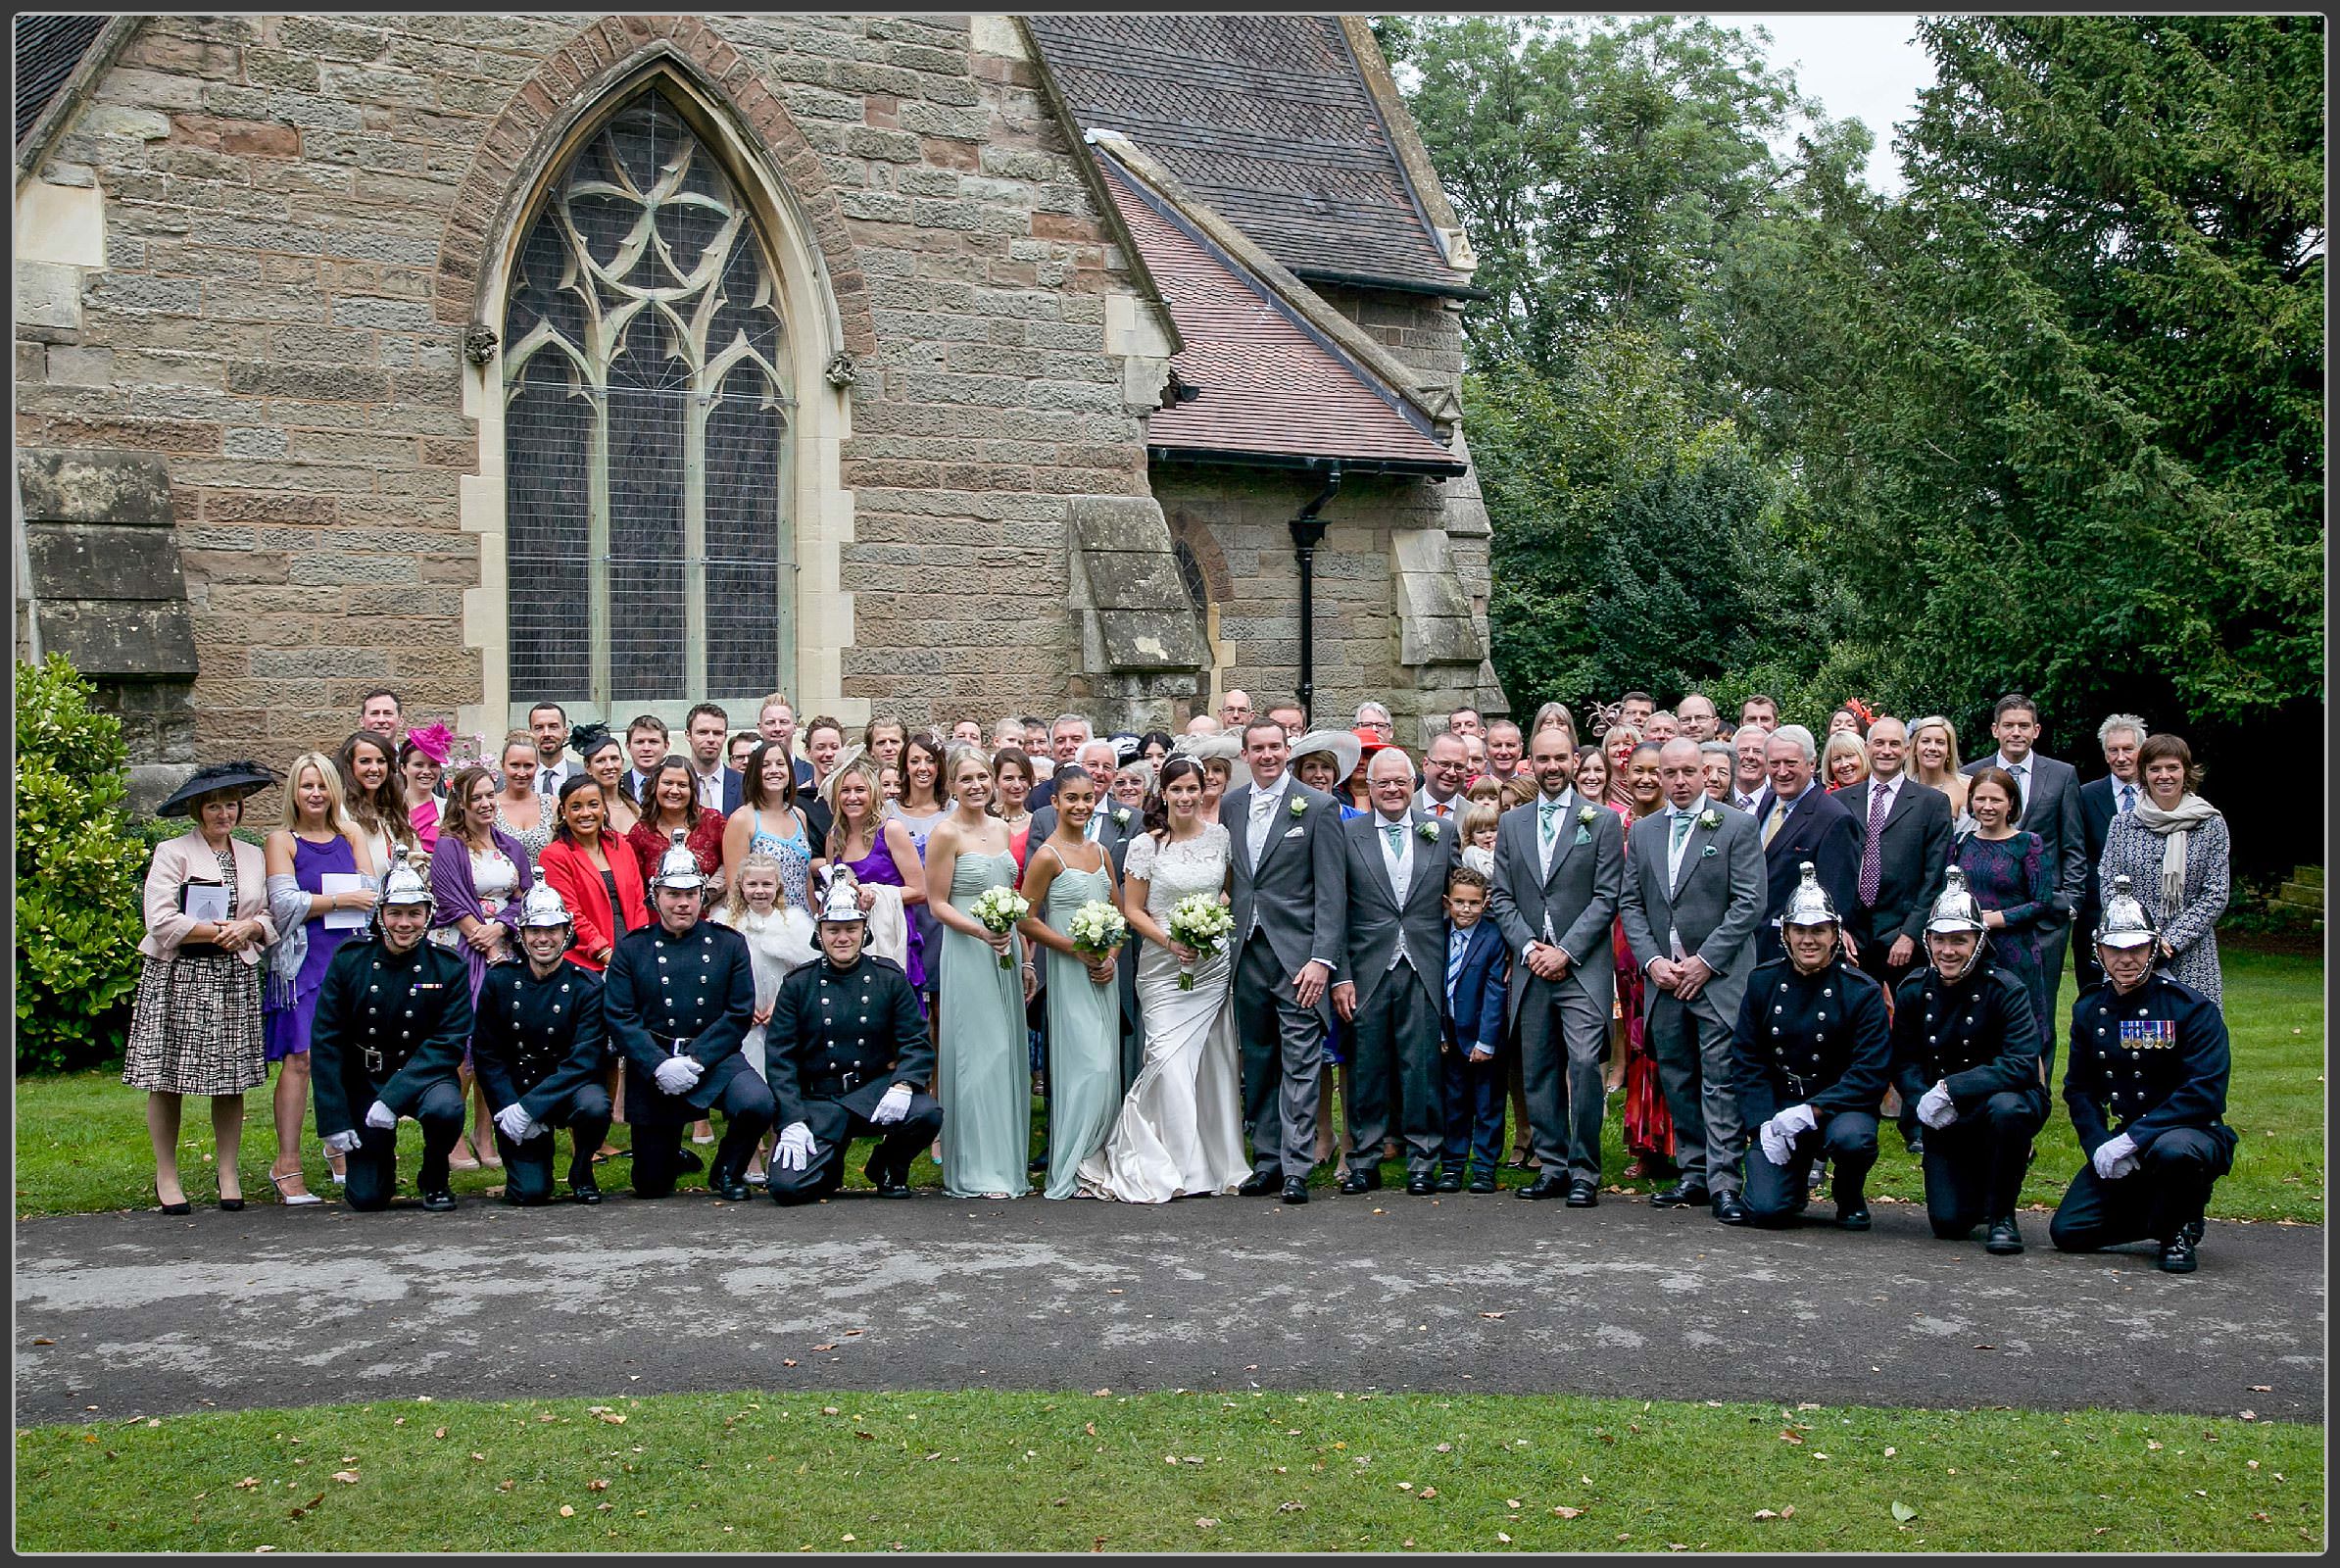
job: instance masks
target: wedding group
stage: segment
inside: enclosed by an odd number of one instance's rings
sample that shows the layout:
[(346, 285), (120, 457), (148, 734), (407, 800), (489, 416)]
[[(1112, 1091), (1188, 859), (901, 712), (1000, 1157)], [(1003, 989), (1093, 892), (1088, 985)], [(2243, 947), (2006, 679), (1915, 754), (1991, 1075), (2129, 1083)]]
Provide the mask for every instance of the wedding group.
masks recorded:
[[(2034, 750), (2036, 706), (2013, 693), (1993, 712), (1994, 756), (1962, 767), (1950, 723), (1838, 709), (1821, 739), (1757, 696), (1729, 727), (1702, 694), (1596, 705), (1585, 744), (1568, 708), (1548, 703), (1527, 727), (1463, 710), (1416, 756), (1373, 702), (1346, 727), (1311, 729), (1296, 703), (1254, 711), (1240, 690), (1172, 734), (1099, 736), (1082, 714), (957, 721), (947, 734), (877, 719), (856, 734), (772, 696), (739, 734), (716, 703), (692, 710), (680, 751), (650, 714), (619, 735), (543, 703), (498, 754), (449, 772), (445, 725), (405, 728), (396, 692), (369, 693), (351, 737), (277, 773), (246, 761), (203, 768), (161, 808), (196, 825), (156, 852), (126, 1083), (148, 1091), (162, 1207), (190, 1210), (175, 1165), (180, 1098), (210, 1096), (226, 1208), (243, 1099), (277, 1064), (278, 1197), (312, 1204), (299, 1141), (308, 1115), (349, 1207), (378, 1210), (396, 1194), (399, 1121), (420, 1124), (419, 1204), (450, 1209), (450, 1169), (500, 1165), (508, 1203), (550, 1201), (562, 1130), (569, 1197), (594, 1204), (613, 1124), (629, 1126), (633, 1195), (662, 1199), (695, 1169), (720, 1198), (802, 1203), (839, 1191), (855, 1142), (873, 1194), (908, 1198), (912, 1160), (931, 1152), (948, 1198), (1165, 1201), (1229, 1195), (1306, 1204), (1320, 1164), (1343, 1196), (1377, 1192), (1393, 1160), (1408, 1195), (1495, 1194), (1504, 1164), (1531, 1172), (1517, 1198), (1596, 1205), (1608, 1098), (1618, 1094), (1633, 1173), (1673, 1179), (1647, 1201), (1742, 1226), (1797, 1224), (1825, 1184), (1836, 1228), (1868, 1229), (1865, 1184), (1888, 1119), (1921, 1154), (1934, 1234), (2020, 1253), (2017, 1197), (2056, 1082), (2055, 984), (2073, 926), (2083, 933), (2061, 1096), (2087, 1153), (2049, 1228), (2060, 1249), (2153, 1241), (2167, 1270), (2194, 1268), (2209, 1190), (2233, 1159), (2213, 924), (2225, 899), (2224, 831), (2181, 740), (2117, 714), (2102, 729), (2109, 775), (2089, 785)], [(281, 786), (283, 824), (259, 847), (238, 836), (247, 797)]]

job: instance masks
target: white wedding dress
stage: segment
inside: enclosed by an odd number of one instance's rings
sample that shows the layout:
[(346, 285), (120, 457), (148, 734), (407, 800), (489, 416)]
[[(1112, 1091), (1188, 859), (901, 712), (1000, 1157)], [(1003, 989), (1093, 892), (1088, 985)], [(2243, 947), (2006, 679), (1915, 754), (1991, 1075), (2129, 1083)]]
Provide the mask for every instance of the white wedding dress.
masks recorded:
[[(1230, 1001), (1230, 956), (1224, 950), (1195, 968), (1193, 990), (1180, 990), (1178, 960), (1163, 947), (1142, 941), (1136, 984), (1146, 1032), (1143, 1064), (1103, 1148), (1084, 1160), (1078, 1171), (1079, 1193), (1089, 1197), (1153, 1204), (1183, 1196), (1230, 1191), (1250, 1173), (1243, 1145), (1238, 1045)], [(1127, 853), (1125, 876), (1148, 881), (1146, 911), (1165, 927), (1174, 905), (1195, 893), (1218, 895), (1226, 885), (1230, 840), (1226, 828), (1210, 823), (1194, 840), (1158, 845), (1150, 833), (1134, 838)]]

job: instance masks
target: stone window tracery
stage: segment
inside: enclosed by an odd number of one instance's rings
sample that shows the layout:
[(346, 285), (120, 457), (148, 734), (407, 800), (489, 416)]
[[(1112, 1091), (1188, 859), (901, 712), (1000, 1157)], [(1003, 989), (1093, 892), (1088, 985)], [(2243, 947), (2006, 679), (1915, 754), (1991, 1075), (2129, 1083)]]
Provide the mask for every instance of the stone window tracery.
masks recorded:
[(610, 711), (613, 705), (749, 697), (786, 687), (794, 669), (788, 646), (795, 413), (788, 334), (772, 254), (737, 187), (658, 87), (637, 94), (602, 123), (555, 179), (516, 253), (504, 320), (509, 684), (515, 700), (562, 700)]

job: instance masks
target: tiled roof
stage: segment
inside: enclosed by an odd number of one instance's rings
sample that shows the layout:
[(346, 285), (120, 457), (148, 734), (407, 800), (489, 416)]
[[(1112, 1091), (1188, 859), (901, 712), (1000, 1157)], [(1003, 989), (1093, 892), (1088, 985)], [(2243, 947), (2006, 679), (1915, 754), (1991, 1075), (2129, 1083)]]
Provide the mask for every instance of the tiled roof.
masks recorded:
[(1200, 389), (1198, 396), (1148, 416), (1146, 446), (1236, 460), (1318, 458), (1460, 473), (1464, 466), (1429, 433), (1427, 418), (1407, 411), (1400, 397), (1311, 328), (1266, 285), (1183, 220), (1100, 148), (1099, 170), (1185, 344), (1171, 363), (1180, 381)]
[(61, 89), (110, 18), (103, 16), (25, 15), (15, 18), (14, 56), (14, 137), (21, 140)]
[(1407, 177), (1337, 18), (1322, 16), (1113, 14), (1026, 18), (1049, 73), (1084, 129), (1119, 130), (1159, 161), (1181, 184), (1240, 228), (1297, 276), (1365, 279), (1440, 292), (1466, 291), (1469, 280), (1450, 266)]

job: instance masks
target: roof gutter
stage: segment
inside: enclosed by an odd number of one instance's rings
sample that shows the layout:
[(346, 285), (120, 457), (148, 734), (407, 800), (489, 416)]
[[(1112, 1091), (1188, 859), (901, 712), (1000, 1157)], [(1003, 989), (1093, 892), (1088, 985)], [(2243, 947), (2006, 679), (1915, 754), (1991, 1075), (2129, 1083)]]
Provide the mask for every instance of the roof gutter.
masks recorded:
[(1443, 284), (1311, 268), (1293, 268), (1293, 275), (1305, 281), (1475, 301), (1488, 301), (1496, 298), (1492, 292), (1473, 285)]
[(1149, 445), (1146, 450), (1150, 461), (1267, 468), (1292, 472), (1319, 472), (1329, 468), (1348, 477), (1375, 475), (1436, 478), (1459, 477), (1469, 471), (1468, 464), (1458, 461), (1444, 463), (1423, 460), (1259, 452)]

